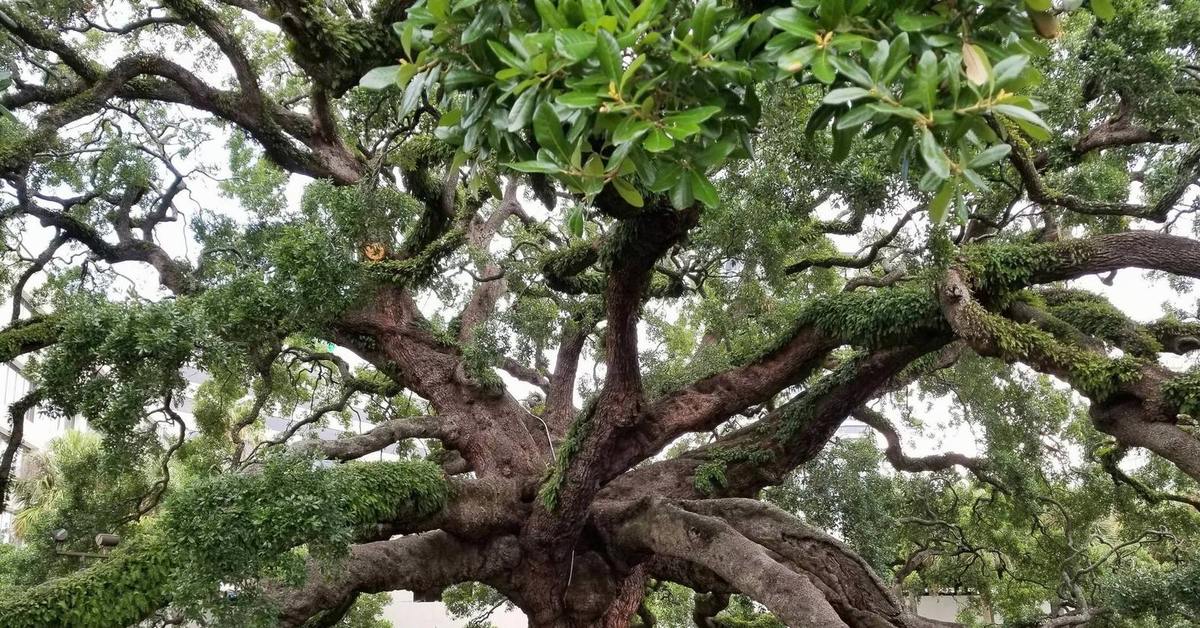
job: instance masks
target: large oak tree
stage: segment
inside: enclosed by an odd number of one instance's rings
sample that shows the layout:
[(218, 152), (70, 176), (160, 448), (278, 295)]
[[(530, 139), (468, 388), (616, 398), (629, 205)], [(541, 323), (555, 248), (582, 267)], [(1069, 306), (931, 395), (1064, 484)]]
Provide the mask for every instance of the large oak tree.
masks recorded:
[[(120, 626), (193, 620), (215, 625), (336, 625), (363, 594), (405, 589), (434, 600), (457, 583), (485, 583), (482, 597), (514, 602), (536, 627), (653, 625), (671, 591), (696, 591), (690, 608), (697, 626), (733, 625), (755, 607), (723, 611), (734, 594), (754, 600), (787, 626), (913, 627), (943, 625), (916, 615), (912, 595), (961, 586), (1016, 619), (1052, 626), (1182, 622), (1196, 608), (1200, 377), (1185, 368), (1200, 328), (1182, 309), (1151, 322), (1130, 318), (1099, 283), (1142, 273), (1182, 294), (1200, 272), (1195, 185), (1200, 174), (1200, 5), (1194, 0), (1022, 0), (718, 2), (713, 0), (161, 0), (11, 0), (0, 5), (3, 284), (18, 299), (0, 334), (0, 360), (24, 359), (37, 388), (9, 409), (12, 437), (0, 465), (0, 499), (18, 493), (31, 546), (0, 556), (11, 569), (0, 609), (3, 626)], [(86, 418), (101, 440), (57, 446), (32, 483), (9, 480), (28, 407)], [(979, 455), (906, 453), (921, 395), (979, 432)], [(57, 557), (42, 533), (61, 526), (78, 546), (93, 532), (121, 531), (123, 547), (87, 565)], [(356, 410), (374, 426), (330, 442), (313, 433)], [(190, 400), (195, 430), (179, 414), (187, 367), (209, 375)], [(851, 416), (881, 435), (883, 442), (833, 440)], [(263, 431), (270, 416), (293, 416), (281, 433)], [(149, 290), (128, 274), (150, 270), (160, 285)], [(365, 461), (396, 444), (400, 462)]]

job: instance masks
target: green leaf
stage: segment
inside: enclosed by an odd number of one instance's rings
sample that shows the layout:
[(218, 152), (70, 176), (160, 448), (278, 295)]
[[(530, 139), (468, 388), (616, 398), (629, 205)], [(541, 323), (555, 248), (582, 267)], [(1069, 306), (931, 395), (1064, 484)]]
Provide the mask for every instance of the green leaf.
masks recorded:
[(723, 110), (718, 106), (702, 106), (667, 115), (662, 121), (666, 124), (700, 124)]
[(822, 102), (826, 104), (835, 105), (845, 104), (854, 100), (863, 98), (871, 95), (868, 90), (858, 87), (846, 87), (832, 90), (823, 98)]
[(910, 32), (922, 31), (942, 24), (947, 20), (944, 16), (936, 14), (914, 14), (906, 12), (900, 12), (893, 17), (894, 21), (897, 27), (903, 31)]
[(841, 74), (849, 78), (856, 83), (865, 88), (870, 88), (874, 87), (874, 81), (870, 74), (853, 60), (847, 57), (833, 56), (830, 61), (834, 68)]
[(853, 139), (857, 133), (859, 127), (853, 127), (844, 129), (834, 129), (832, 134), (833, 138), (833, 149), (831, 153), (831, 159), (835, 162), (840, 162), (846, 159), (849, 155)]
[(390, 65), (372, 69), (360, 79), (359, 85), (367, 89), (380, 90), (395, 85), (401, 65)]
[(544, 26), (554, 30), (559, 30), (568, 28), (568, 24), (565, 18), (557, 8), (553, 0), (535, 0), (534, 3), (536, 10)]
[(519, 56), (510, 50), (505, 45), (490, 39), (487, 43), (493, 52), (501, 62), (511, 67), (519, 69), (525, 69), (526, 62), (522, 60)]
[(397, 74), (395, 83), (397, 87), (404, 88), (413, 77), (418, 72), (419, 68), (416, 64), (410, 63), (402, 63), (400, 69)]
[(1106, 21), (1112, 20), (1115, 16), (1115, 9), (1110, 0), (1092, 0), (1090, 5), (1093, 13), (1100, 19)]
[(901, 117), (915, 121), (924, 119), (923, 114), (917, 110), (909, 107), (903, 107), (882, 103), (875, 102), (867, 104), (873, 111)]
[(420, 72), (409, 81), (405, 89), (400, 105), (398, 113), (403, 117), (416, 110), (418, 104), (425, 89), (425, 84), (429, 77), (429, 72)]
[(559, 54), (573, 62), (578, 62), (590, 57), (596, 48), (597, 41), (595, 36), (576, 29), (566, 29), (555, 32), (555, 46)]
[(981, 152), (972, 159), (968, 164), (968, 168), (978, 168), (986, 166), (996, 162), (1007, 156), (1011, 150), (1011, 146), (1007, 144), (1000, 144), (990, 147)]
[(945, 179), (949, 177), (949, 162), (944, 152), (933, 135), (928, 128), (923, 128), (920, 143), (920, 148), (923, 159), (931, 172), (940, 179)]
[(848, 110), (837, 118), (836, 129), (846, 129), (860, 126), (872, 118), (876, 112), (868, 106), (864, 105), (859, 105)]
[(719, 205), (719, 197), (716, 188), (703, 173), (693, 170), (690, 171), (691, 189), (693, 196), (707, 207), (714, 208)]
[(641, 54), (633, 60), (627, 68), (622, 73), (618, 87), (620, 91), (623, 91), (630, 80), (646, 60), (646, 54)]
[(736, 147), (735, 141), (731, 139), (727, 139), (714, 143), (693, 157), (693, 163), (704, 168), (710, 168), (723, 162), (733, 151)]
[(507, 130), (514, 133), (518, 132), (527, 127), (533, 116), (534, 109), (536, 104), (538, 91), (531, 88), (525, 90), (516, 98), (510, 111), (507, 123)]
[(832, 84), (836, 77), (836, 72), (829, 60), (829, 54), (827, 49), (821, 49), (814, 57), (812, 62), (811, 69), (812, 74), (821, 82), (827, 84)]
[(456, 125), (463, 117), (463, 110), (460, 108), (455, 108), (444, 113), (439, 120), (438, 126), (447, 127)]
[(552, 106), (547, 102), (542, 102), (535, 110), (533, 118), (533, 125), (535, 138), (540, 145), (550, 151), (563, 161), (569, 160), (572, 150), (566, 139), (559, 119)]
[[(407, 59), (412, 60), (413, 56), (412, 51), (412, 43), (416, 28), (416, 25), (412, 23), (404, 23), (403, 28), (398, 30), (403, 50)], [(399, 27), (402, 23), (395, 23), (394, 28)]]
[(1051, 134), (1044, 126), (1029, 122), (1025, 120), (1017, 119), (1016, 123), (1030, 138), (1040, 141), (1047, 141), (1051, 138)]
[(794, 73), (802, 70), (809, 65), (819, 49), (813, 45), (809, 45), (784, 54), (780, 56), (777, 62), (779, 67)]
[(629, 24), (631, 29), (645, 21), (653, 15), (658, 13), (658, 7), (660, 3), (656, 0), (642, 0), (642, 2), (634, 9), (629, 13)]
[(640, 192), (632, 185), (623, 179), (618, 177), (611, 180), (611, 184), (621, 197), (629, 204), (634, 207), (644, 207), (644, 200)]
[(568, 107), (590, 109), (597, 107), (601, 101), (600, 97), (593, 93), (580, 92), (576, 91), (562, 94), (557, 98), (557, 102)]
[(691, 207), (695, 199), (692, 189), (692, 178), (689, 176), (680, 176), (672, 188), (670, 196), (673, 207), (677, 209), (685, 209)]
[(930, 218), (934, 224), (941, 224), (946, 218), (948, 206), (956, 191), (958, 182), (954, 179), (947, 179), (940, 187), (930, 202), (929, 207)]
[(531, 173), (539, 173), (552, 174), (561, 172), (562, 168), (557, 164), (553, 162), (541, 160), (528, 160), (526, 161), (515, 162), (506, 164), (509, 168), (522, 172)]
[(997, 84), (1005, 84), (1018, 78), (1029, 62), (1029, 56), (1025, 55), (1011, 55), (996, 63), (992, 70)]
[(597, 48), (597, 55), (600, 66), (611, 81), (615, 82), (620, 81), (623, 69), (620, 46), (616, 40), (608, 31), (600, 30), (597, 34), (599, 44)]
[(818, 26), (815, 22), (794, 8), (789, 7), (777, 10), (768, 15), (767, 20), (770, 24), (788, 33), (804, 39), (815, 39)]
[(733, 48), (743, 39), (750, 28), (754, 20), (750, 19), (739, 23), (728, 29), (713, 45), (707, 52), (711, 55), (716, 55)]
[(663, 152), (671, 149), (674, 145), (674, 141), (662, 128), (654, 128), (643, 142), (643, 148), (647, 151), (653, 153)]
[(583, 236), (584, 232), (584, 212), (583, 207), (579, 205), (574, 205), (568, 213), (566, 225), (568, 232), (572, 237), (579, 238)]
[(613, 132), (612, 141), (617, 144), (628, 142), (638, 138), (644, 134), (653, 126), (648, 122), (632, 116), (629, 116), (621, 121), (616, 127)]
[(1043, 120), (1033, 111), (1016, 105), (1006, 104), (997, 104), (992, 106), (992, 110), (1019, 121), (1027, 122), (1043, 129), (1049, 128)]
[(581, 4), (585, 19), (591, 22), (595, 22), (604, 16), (604, 10), (602, 0), (582, 0)]
[(716, 4), (715, 0), (699, 0), (696, 5), (691, 22), (692, 31), (695, 37), (695, 42), (706, 42), (712, 33), (713, 26), (716, 18)]

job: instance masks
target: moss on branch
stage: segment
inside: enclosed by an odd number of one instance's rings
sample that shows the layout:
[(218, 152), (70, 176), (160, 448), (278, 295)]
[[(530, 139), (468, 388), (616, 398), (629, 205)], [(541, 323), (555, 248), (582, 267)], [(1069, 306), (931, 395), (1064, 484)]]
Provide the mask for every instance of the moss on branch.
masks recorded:
[(166, 604), (185, 602), (189, 596), (215, 593), (218, 582), (244, 582), (257, 576), (282, 556), (303, 560), (289, 550), (303, 544), (320, 543), (329, 556), (337, 544), (343, 549), (360, 527), (383, 521), (418, 520), (442, 509), (448, 498), (449, 486), (439, 467), (432, 462), (354, 463), (327, 469), (313, 469), (309, 460), (290, 458), (270, 462), (261, 474), (220, 476), (185, 487), (164, 505), (165, 515), (110, 556), (89, 567), (0, 600), (0, 624), (8, 628), (41, 628), (47, 626), (99, 628), (119, 628), (135, 624)]

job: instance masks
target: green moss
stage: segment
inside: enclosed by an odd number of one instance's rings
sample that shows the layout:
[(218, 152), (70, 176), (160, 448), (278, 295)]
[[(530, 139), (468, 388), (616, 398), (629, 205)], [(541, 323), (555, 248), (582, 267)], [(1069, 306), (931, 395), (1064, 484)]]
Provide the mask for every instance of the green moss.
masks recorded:
[(403, 259), (374, 261), (365, 263), (366, 268), (378, 278), (409, 287), (420, 287), (427, 283), (437, 270), (439, 262), (454, 251), (466, 241), (466, 230), (460, 226), (447, 231), (414, 256)]
[(12, 325), (0, 331), (0, 363), (7, 363), (23, 353), (33, 349), (45, 346), (55, 341), (61, 330), (60, 322), (58, 317), (45, 316), (29, 319)]
[(1053, 289), (1041, 293), (1051, 314), (1085, 333), (1108, 342), (1121, 348), (1129, 354), (1140, 357), (1152, 357), (1163, 349), (1156, 338), (1101, 296), (1081, 290)]
[(1178, 413), (1194, 417), (1200, 415), (1200, 369), (1192, 369), (1169, 380), (1163, 384), (1162, 390), (1165, 398), (1170, 405), (1177, 409)]
[(817, 298), (804, 309), (799, 321), (801, 325), (812, 325), (846, 343), (863, 347), (874, 347), (909, 339), (920, 333), (939, 334), (949, 330), (942, 316), (938, 302), (928, 284), (922, 281), (879, 290), (846, 292)]
[(331, 550), (332, 544), (347, 543), (359, 527), (384, 521), (421, 519), (443, 508), (448, 496), (448, 485), (438, 465), (424, 461), (349, 464), (327, 469), (312, 469), (310, 461), (292, 458), (273, 461), (258, 475), (223, 475), (188, 486), (167, 501), (163, 518), (100, 563), (19, 593), (19, 597), (0, 599), (0, 624), (8, 628), (39, 628), (50, 626), (89, 628), (119, 628), (137, 623), (165, 604), (187, 604), (189, 596), (215, 593), (218, 582), (236, 582), (253, 577), (284, 555), (299, 559), (290, 549), (305, 543), (319, 542)]
[(768, 450), (746, 448), (742, 447), (730, 449), (716, 447), (705, 452), (704, 459), (695, 469), (693, 477), (694, 486), (703, 495), (712, 496), (728, 486), (726, 472), (729, 465), (741, 463), (760, 465), (770, 462), (774, 454)]
[(539, 490), (538, 497), (545, 508), (550, 511), (555, 511), (559, 504), (559, 496), (567, 469), (582, 447), (583, 442), (590, 434), (593, 428), (592, 422), (596, 408), (596, 403), (594, 399), (588, 402), (571, 425), (565, 438), (556, 451), (556, 460), (544, 479)]
[(1093, 253), (1091, 244), (1083, 241), (1069, 241), (1049, 243), (1021, 243), (993, 244), (965, 248), (963, 254), (963, 263), (972, 280), (972, 287), (977, 293), (994, 297), (1000, 302), (1007, 296), (1034, 283), (1040, 274), (1069, 265), (1077, 265), (1086, 262)]
[(1140, 376), (1143, 360), (1132, 357), (1110, 358), (1099, 353), (1061, 342), (1051, 334), (1030, 324), (1022, 324), (989, 312), (976, 302), (967, 305), (964, 313), (973, 334), (988, 338), (1004, 358), (1044, 365), (1059, 373), (1084, 395), (1096, 401), (1103, 401), (1117, 391), (1121, 385), (1132, 381)]

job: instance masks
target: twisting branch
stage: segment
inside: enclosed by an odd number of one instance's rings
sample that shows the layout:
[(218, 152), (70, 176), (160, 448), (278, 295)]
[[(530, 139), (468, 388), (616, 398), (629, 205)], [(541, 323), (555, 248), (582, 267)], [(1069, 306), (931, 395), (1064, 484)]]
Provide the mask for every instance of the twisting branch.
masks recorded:
[(318, 438), (303, 440), (289, 446), (291, 450), (300, 451), (317, 450), (324, 458), (343, 462), (356, 459), (384, 449), (403, 440), (411, 438), (426, 438), (435, 439), (441, 437), (441, 430), (437, 418), (432, 416), (416, 416), (391, 419), (364, 433), (333, 440), (327, 440)]
[(125, 523), (137, 520), (150, 513), (158, 504), (168, 488), (170, 481), (170, 464), (173, 457), (185, 443), (187, 436), (187, 424), (171, 406), (173, 402), (172, 395), (167, 395), (160, 410), (164, 413), (177, 428), (177, 437), (170, 445), (163, 454), (160, 463), (160, 477), (152, 486), (148, 494), (139, 499), (135, 510), (121, 519), (118, 523)]
[[(1091, 215), (1122, 215), (1159, 222), (1164, 222), (1188, 189), (1200, 179), (1200, 150), (1195, 150), (1183, 158), (1177, 182), (1152, 204), (1143, 205), (1120, 202), (1105, 202), (1089, 200), (1052, 190), (1045, 185), (1038, 170), (1035, 157), (1029, 154), (1027, 147), (1019, 140), (1010, 137), (1009, 143), (1012, 148), (1008, 158), (1024, 182), (1030, 201), (1044, 205), (1054, 205), (1077, 213)], [(993, 128), (1004, 137), (1010, 136), (998, 123), (993, 122)]]
[(807, 259), (789, 265), (784, 269), (785, 274), (795, 274), (814, 267), (823, 268), (839, 267), (844, 268), (860, 269), (868, 267), (877, 260), (882, 250), (890, 244), (899, 234), (905, 225), (919, 212), (925, 211), (925, 207), (914, 207), (906, 212), (893, 226), (891, 230), (867, 247), (867, 252), (857, 257), (850, 257), (839, 255)]
[(1188, 505), (1200, 511), (1200, 497), (1178, 494), (1155, 490), (1129, 475), (1119, 467), (1119, 463), (1129, 449), (1125, 446), (1117, 445), (1107, 449), (1098, 456), (1102, 466), (1117, 484), (1125, 484), (1131, 487), (1141, 498), (1150, 503), (1158, 503), (1164, 501), (1172, 501)]
[(34, 389), (10, 405), (8, 411), (11, 427), (7, 436), (5, 449), (0, 460), (0, 512), (4, 512), (7, 503), (8, 491), (12, 477), (12, 468), (17, 454), (23, 444), (25, 415), (39, 403), (43, 395), (41, 389)]
[(910, 457), (904, 454), (899, 435), (892, 423), (883, 414), (865, 406), (861, 406), (852, 413), (853, 417), (883, 435), (887, 443), (885, 454), (890, 464), (899, 471), (917, 472), (941, 471), (957, 466), (968, 470), (982, 481), (999, 487), (996, 480), (987, 473), (988, 461), (952, 452), (916, 457)]

